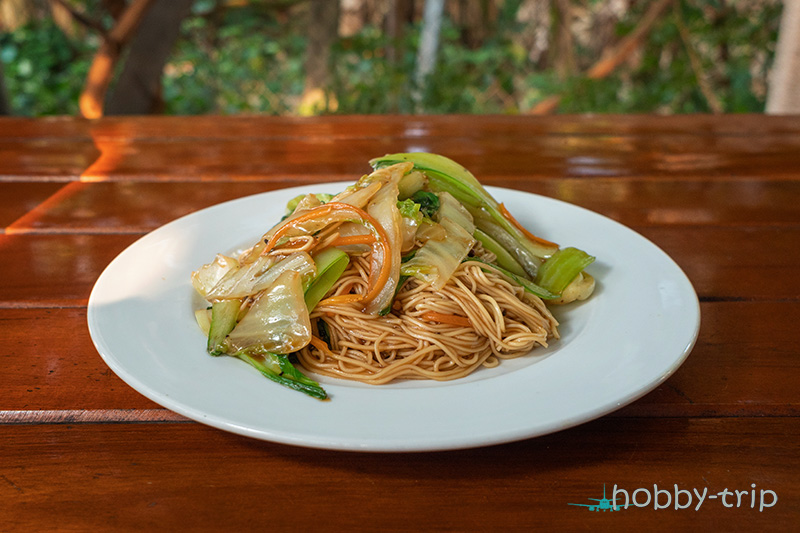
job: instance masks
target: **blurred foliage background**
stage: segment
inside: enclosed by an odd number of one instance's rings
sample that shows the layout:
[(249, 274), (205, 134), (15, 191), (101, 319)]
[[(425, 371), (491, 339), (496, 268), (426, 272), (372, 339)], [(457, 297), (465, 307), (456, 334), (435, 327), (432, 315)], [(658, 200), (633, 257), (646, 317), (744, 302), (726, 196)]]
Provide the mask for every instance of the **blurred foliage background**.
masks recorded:
[[(312, 1), (195, 0), (180, 24), (179, 33), (161, 75), (158, 112), (180, 115), (252, 113), (282, 115), (324, 113), (490, 113), (593, 112), (646, 113), (763, 112), (783, 4), (778, 0), (677, 0), (669, 2), (618, 65), (602, 76), (589, 77), (586, 73), (640, 26), (655, 2), (634, 0), (450, 0), (444, 3), (434, 68), (421, 85), (415, 77), (425, 1), (405, 1), (398, 31), (387, 31), (387, 24), (397, 20), (396, 2), (341, 0), (335, 34), (330, 46), (329, 73), (319, 88), (326, 96), (313, 107), (303, 106), (308, 90), (307, 56), (310, 36), (316, 32)], [(0, 59), (9, 114), (33, 116), (80, 114), (79, 101), (94, 57), (115, 20), (108, 3), (101, 0), (72, 1), (0, 0)]]

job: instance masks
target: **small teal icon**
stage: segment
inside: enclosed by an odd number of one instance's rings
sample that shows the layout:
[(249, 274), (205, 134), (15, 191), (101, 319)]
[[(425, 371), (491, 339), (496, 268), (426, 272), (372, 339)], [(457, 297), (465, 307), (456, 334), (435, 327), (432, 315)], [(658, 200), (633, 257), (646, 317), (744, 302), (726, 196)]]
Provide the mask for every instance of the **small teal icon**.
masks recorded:
[(604, 483), (603, 488), (603, 499), (586, 498), (599, 503), (591, 504), (568, 503), (568, 505), (580, 506), (587, 507), (589, 511), (593, 511), (597, 512), (602, 511), (617, 511), (621, 509), (616, 506), (616, 499), (608, 499), (606, 496), (606, 488)]

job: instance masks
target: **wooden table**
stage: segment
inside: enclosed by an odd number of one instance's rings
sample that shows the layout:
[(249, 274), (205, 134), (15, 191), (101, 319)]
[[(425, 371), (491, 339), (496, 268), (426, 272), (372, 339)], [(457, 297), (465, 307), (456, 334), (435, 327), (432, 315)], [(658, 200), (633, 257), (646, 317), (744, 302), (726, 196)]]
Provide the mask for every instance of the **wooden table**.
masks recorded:
[[(0, 303), (2, 404), (0, 414), (0, 531), (168, 530), (490, 530), (697, 530), (796, 531), (800, 524), (800, 391), (798, 386), (800, 298), (800, 118), (753, 116), (379, 117), (217, 118), (0, 119)], [(652, 393), (604, 418), (540, 438), (486, 448), (434, 453), (378, 454), (316, 450), (253, 440), (192, 422), (145, 399), (108, 369), (91, 343), (86, 321), (87, 298), (97, 277), (115, 256), (144, 234), (177, 217), (229, 199), (293, 185), (354, 179), (366, 171), (368, 159), (388, 152), (425, 150), (449, 155), (471, 169), (483, 182), (551, 196), (588, 208), (630, 226), (664, 249), (688, 274), (701, 300), (702, 324), (696, 347), (680, 369)], [(567, 505), (600, 497), (604, 485), (628, 490), (640, 505), (612, 514)]]

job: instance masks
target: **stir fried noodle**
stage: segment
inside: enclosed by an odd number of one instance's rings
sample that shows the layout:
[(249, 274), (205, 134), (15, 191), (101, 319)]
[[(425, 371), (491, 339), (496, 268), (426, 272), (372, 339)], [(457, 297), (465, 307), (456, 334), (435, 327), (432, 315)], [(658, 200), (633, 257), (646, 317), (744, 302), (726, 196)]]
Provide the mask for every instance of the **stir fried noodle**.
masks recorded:
[(194, 313), (207, 338), (206, 351), (213, 356), (229, 355), (247, 362), (272, 381), (322, 400), (328, 393), (316, 382), (293, 365), (321, 375), (378, 385), (401, 379), (451, 380), (467, 376), (479, 368), (497, 366), (501, 360), (520, 357), (559, 338), (558, 323), (547, 307), (587, 299), (594, 291), (594, 278), (584, 270), (595, 258), (575, 247), (564, 247), (530, 233), (464, 167), (436, 153), (391, 154), (371, 161), (374, 170), (337, 194), (301, 194), (288, 203), (285, 217), (236, 258), (221, 254), (192, 273), (192, 286), (210, 305)]
[[(503, 359), (515, 358), (529, 353), (537, 345), (546, 346), (549, 338), (558, 338), (557, 322), (542, 301), (484, 265), (473, 262), (463, 262), (442, 290), (436, 291), (428, 284), (413, 278), (408, 280), (397, 295), (390, 314), (383, 316), (362, 313), (358, 304), (321, 302), (310, 316), (319, 334), (327, 335), (330, 343), (314, 342), (299, 352), (299, 360), (304, 367), (319, 374), (355, 380), (373, 384), (383, 384), (399, 378), (450, 380), (465, 377), (481, 366), (494, 367)], [(361, 256), (346, 271), (332, 291), (334, 295), (365, 291), (370, 263)], [(463, 317), (463, 324), (438, 323), (436, 319), (453, 321), (453, 317)]]

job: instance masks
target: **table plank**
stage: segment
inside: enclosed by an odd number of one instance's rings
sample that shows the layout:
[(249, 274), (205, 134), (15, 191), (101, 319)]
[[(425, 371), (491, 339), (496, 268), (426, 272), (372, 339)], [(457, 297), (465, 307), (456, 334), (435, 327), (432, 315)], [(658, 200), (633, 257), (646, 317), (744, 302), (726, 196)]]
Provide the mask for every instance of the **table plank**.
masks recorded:
[(138, 234), (92, 235), (82, 234), (60, 235), (7, 235), (0, 235), (0, 255), (14, 259), (0, 262), (0, 279), (4, 280), (0, 288), (0, 307), (20, 307), (33, 306), (46, 307), (85, 306), (92, 288), (100, 274), (116, 255), (142, 236)]
[(795, 244), (800, 241), (800, 228), (763, 227), (737, 228), (695, 227), (689, 231), (660, 227), (640, 227), (635, 229), (659, 246), (685, 271), (701, 299), (770, 299), (779, 300), (800, 298), (800, 249)]
[[(681, 530), (788, 530), (800, 520), (800, 490), (795, 482), (800, 459), (796, 451), (800, 428), (777, 419), (740, 418), (736, 419), (605, 419), (553, 435), (502, 446), (442, 453), (405, 454), (393, 456), (311, 450), (259, 442), (194, 424), (103, 424), (11, 426), (0, 432), (0, 494), (4, 500), (4, 525), (12, 530), (84, 531), (90, 529), (233, 530), (268, 524), (271, 530), (321, 529), (334, 531), (419, 530), (483, 531), (499, 527), (512, 531), (542, 527), (552, 530), (658, 530), (666, 523)], [(639, 505), (610, 515), (567, 505), (601, 497), (604, 483), (609, 497), (616, 486), (630, 494), (639, 488), (651, 492), (649, 507), (642, 491), (636, 494)], [(686, 493), (680, 495), (681, 509), (654, 509), (655, 486), (663, 491), (685, 490), (712, 493), (743, 491), (737, 508), (735, 494), (715, 499), (706, 498), (699, 508), (696, 496), (689, 507)], [(666, 506), (666, 494), (660, 493), (659, 503)], [(759, 509), (763, 490), (763, 502), (775, 505)]]
[[(623, 417), (796, 416), (800, 413), (800, 393), (795, 378), (800, 368), (800, 360), (793, 355), (796, 342), (795, 322), (800, 313), (800, 301), (784, 302), (710, 302), (701, 305), (702, 321), (699, 339), (691, 354), (674, 376), (638, 401), (614, 414)], [(0, 423), (40, 421), (59, 422), (74, 420), (125, 421), (135, 416), (128, 411), (135, 409), (152, 410), (159, 407), (128, 386), (107, 367), (95, 350), (88, 333), (85, 308), (30, 308), (26, 309), (0, 309), (0, 321), (6, 334), (0, 354), (4, 379), (4, 401), (0, 411)], [(742, 325), (752, 323), (754, 317), (760, 317), (761, 325), (757, 333)], [(197, 358), (206, 357), (199, 342)], [(104, 411), (95, 418), (87, 410)]]
[[(89, 335), (85, 307), (66, 308), (0, 309), (0, 322), (4, 328), (3, 345), (0, 352), (3, 368), (3, 411), (19, 411), (19, 413), (0, 415), (1, 422), (24, 420), (26, 413), (35, 418), (37, 410), (62, 411), (58, 416), (67, 418), (72, 410), (155, 409), (159, 407), (132, 389), (113, 373), (103, 361), (94, 346)], [(52, 415), (49, 421), (63, 421)]]
[[(800, 161), (800, 134), (797, 120), (792, 118), (765, 123), (746, 118), (700, 119), (697, 123), (653, 117), (578, 119), (559, 121), (529, 117), (469, 117), (470, 128), (463, 128), (465, 117), (333, 117), (311, 120), (237, 120), (220, 117), (128, 119), (104, 119), (93, 123), (65, 125), (61, 133), (14, 119), (4, 121), (6, 134), (0, 137), (0, 180), (71, 180), (79, 176), (92, 180), (255, 180), (274, 174), (299, 177), (324, 174), (329, 180), (347, 179), (364, 171), (367, 160), (388, 152), (427, 150), (451, 156), (478, 175), (588, 177), (622, 176), (702, 178), (770, 176), (791, 179)], [(203, 149), (198, 149), (198, 139), (204, 139)]]
[[(800, 249), (795, 244), (800, 241), (800, 228), (760, 227), (697, 227), (688, 232), (679, 228), (649, 227), (635, 228), (670, 255), (685, 271), (702, 299), (797, 299), (800, 292)], [(0, 252), (16, 260), (0, 262), (0, 278), (5, 281), (0, 287), (0, 307), (19, 306), (64, 306), (85, 305), (96, 279), (112, 259), (141, 236), (137, 234), (20, 234), (0, 235)], [(598, 256), (598, 267), (611, 264), (619, 258), (603, 258), (602, 251), (593, 250), (590, 243), (572, 243)], [(209, 260), (224, 250), (209, 250)]]
[(351, 140), (344, 145), (315, 139), (235, 140), (222, 139), (207, 143), (198, 151), (196, 143), (157, 139), (132, 142), (126, 139), (97, 141), (97, 147), (84, 144), (48, 147), (47, 156), (42, 156), (41, 148), (22, 145), (5, 146), (0, 141), (0, 153), (12, 151), (24, 160), (21, 164), (8, 160), (0, 169), (0, 175), (10, 179), (23, 175), (36, 176), (42, 179), (73, 178), (78, 175), (87, 180), (188, 181), (201, 180), (258, 180), (271, 174), (302, 178), (311, 175), (325, 175), (329, 181), (348, 180), (367, 171), (369, 159), (388, 153), (420, 150), (443, 154), (454, 159), (471, 170), (476, 176), (597, 177), (625, 176), (648, 177), (680, 177), (684, 179), (745, 178), (767, 174), (775, 178), (790, 179), (800, 162), (800, 140), (799, 136), (769, 136), (755, 140), (735, 137), (697, 142), (693, 139), (580, 137), (572, 141), (560, 137), (496, 139), (472, 139), (455, 136), (432, 138), (424, 140), (389, 137)]
[[(303, 185), (299, 180), (277, 179), (266, 181), (229, 183), (215, 182), (178, 183), (174, 182), (107, 182), (91, 183), (75, 181), (67, 184), (45, 202), (18, 219), (6, 229), (6, 233), (146, 233), (179, 217), (225, 201), (277, 189)], [(283, 209), (276, 209), (276, 222)], [(315, 178), (308, 183), (319, 183)]]
[(618, 135), (638, 137), (656, 134), (689, 137), (755, 137), (766, 134), (785, 135), (800, 134), (800, 117), (790, 115), (765, 117), (760, 114), (694, 115), (640, 115), (624, 114), (536, 116), (494, 115), (335, 115), (304, 117), (253, 115), (143, 116), (105, 117), (94, 120), (62, 116), (32, 118), (20, 117), (1, 117), (0, 140), (19, 140), (45, 138), (127, 138), (132, 140), (164, 137), (182, 139), (314, 137), (338, 140), (359, 137), (379, 137), (397, 135), (426, 138), (458, 134), (465, 137), (482, 137), (540, 135)]
[[(688, 182), (681, 180), (657, 180), (600, 178), (589, 181), (578, 178), (535, 178), (521, 179), (495, 178), (485, 180), (486, 184), (526, 191), (558, 199), (593, 210), (629, 226), (711, 225), (716, 226), (800, 226), (800, 183), (781, 180), (716, 180), (712, 182)], [(40, 205), (30, 206), (23, 217), (21, 213), (5, 231), (47, 233), (64, 232), (143, 233), (154, 229), (178, 217), (218, 203), (262, 192), (301, 185), (313, 186), (320, 179), (292, 180), (275, 176), (251, 182), (74, 182), (67, 184)], [(0, 184), (0, 192), (4, 186), (18, 188), (21, 184)], [(45, 186), (51, 192), (53, 184), (38, 184)]]
[(54, 183), (28, 183), (0, 182), (0, 198), (4, 199), (0, 203), (0, 231), (4, 231), (9, 226), (35, 208), (53, 194), (60, 189), (61, 185)]

